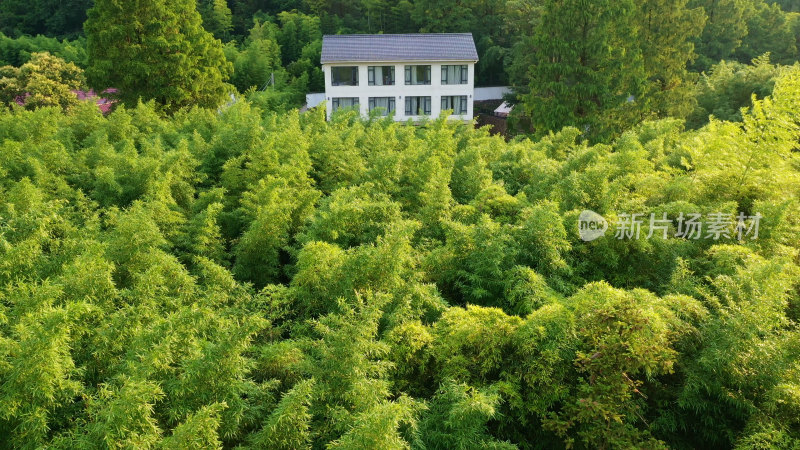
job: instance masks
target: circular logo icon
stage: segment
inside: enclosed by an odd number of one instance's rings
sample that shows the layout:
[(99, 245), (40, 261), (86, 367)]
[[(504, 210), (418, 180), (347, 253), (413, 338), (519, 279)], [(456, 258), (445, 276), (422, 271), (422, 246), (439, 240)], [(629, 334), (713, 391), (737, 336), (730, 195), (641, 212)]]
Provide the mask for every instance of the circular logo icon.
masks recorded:
[(599, 214), (590, 210), (585, 210), (580, 213), (578, 220), (579, 235), (582, 240), (587, 242), (592, 241), (604, 235), (608, 228), (608, 222)]

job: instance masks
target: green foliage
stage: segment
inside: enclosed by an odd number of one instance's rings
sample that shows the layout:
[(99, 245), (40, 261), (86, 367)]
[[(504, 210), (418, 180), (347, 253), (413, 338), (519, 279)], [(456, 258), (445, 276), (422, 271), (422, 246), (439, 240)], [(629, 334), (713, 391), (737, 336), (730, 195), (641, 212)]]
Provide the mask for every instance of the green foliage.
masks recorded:
[(67, 40), (60, 40), (39, 35), (34, 37), (26, 36), (11, 38), (0, 33), (0, 65), (9, 65), (18, 67), (29, 61), (33, 53), (47, 52), (68, 62), (73, 63), (82, 68), (86, 66), (87, 60), (85, 39)]
[(323, 90), (324, 78), (318, 63), (321, 53), (321, 36), (319, 32), (319, 21), (314, 17), (294, 12), (285, 12), (278, 15), (279, 23), (261, 19), (256, 17), (247, 37), (241, 45), (232, 41), (226, 44), (224, 50), (226, 58), (233, 64), (233, 74), (230, 82), (242, 93), (247, 93), (250, 100), (267, 110), (274, 111), (285, 111), (304, 104), (306, 92)]
[(320, 203), (319, 207), (303, 236), (303, 240), (310, 241), (324, 241), (346, 248), (376, 241), (378, 237), (384, 235), (389, 225), (402, 219), (400, 204), (392, 201), (388, 195), (378, 193), (376, 187), (371, 183), (362, 185), (338, 189)]
[(798, 50), (795, 32), (792, 28), (792, 16), (785, 14), (777, 4), (769, 4), (765, 2), (756, 2), (754, 11), (747, 23), (748, 35), (742, 40), (742, 46), (737, 49), (735, 56), (740, 61), (749, 61), (767, 52), (771, 54), (773, 61), (782, 64), (792, 64), (798, 60)]
[(403, 449), (411, 448), (398, 429), (401, 425), (413, 427), (417, 424), (414, 418), (415, 408), (413, 401), (404, 396), (394, 402), (386, 402), (362, 413), (355, 418), (354, 425), (338, 439), (329, 443), (326, 448), (333, 449), (368, 448)]
[(8, 0), (0, 3), (0, 32), (4, 33), (13, 37), (19, 37), (23, 35), (43, 35), (73, 38), (81, 34), (83, 22), (86, 18), (86, 12), (92, 5), (92, 0), (72, 0), (62, 1), (44, 0), (38, 1)]
[(577, 384), (574, 401), (567, 402), (560, 412), (549, 416), (543, 426), (565, 436), (574, 428), (579, 439), (591, 447), (658, 447), (663, 446), (646, 431), (639, 430), (633, 425), (642, 418), (640, 400), (649, 397), (639, 389), (644, 389), (645, 381), (672, 372), (677, 353), (672, 349), (673, 343), (683, 335), (692, 332), (691, 323), (686, 323), (682, 316), (701, 315), (703, 310), (698, 301), (687, 298), (658, 298), (646, 291), (621, 292), (603, 283), (588, 285), (567, 301), (576, 312), (576, 326), (580, 343), (575, 362), (581, 378)]
[(232, 20), (232, 13), (228, 5), (226, 0), (205, 0), (198, 3), (197, 8), (201, 15), (203, 20), (203, 27), (218, 39), (226, 40), (233, 27)]
[(706, 23), (703, 8), (692, 7), (690, 0), (650, 0), (641, 2), (634, 20), (641, 25), (637, 38), (641, 40), (641, 49), (647, 81), (646, 89), (636, 101), (642, 104), (646, 118), (648, 113), (658, 117), (685, 117), (692, 105), (690, 93), (693, 75), (687, 72), (687, 64), (695, 60), (697, 52), (692, 40), (700, 36)]
[(260, 448), (291, 449), (310, 448), (311, 435), (310, 424), (311, 416), (309, 408), (315, 380), (309, 379), (299, 383), (285, 394), (275, 409), (270, 415), (262, 429), (253, 435), (253, 445)]
[(233, 63), (234, 70), (231, 82), (241, 93), (251, 88), (262, 88), (275, 77), (275, 72), (279, 72), (277, 82), (281, 82), (280, 51), (276, 41), (267, 39), (251, 40), (242, 51), (238, 51), (233, 43), (227, 44), (225, 48), (226, 57)]
[(135, 105), (138, 100), (154, 100), (172, 110), (191, 105), (210, 107), (218, 106), (229, 92), (225, 82), (230, 76), (231, 66), (225, 59), (220, 42), (201, 27), (202, 19), (196, 9), (196, 2), (188, 0), (173, 1), (153, 0), (135, 3), (120, 3), (108, 0), (98, 0), (89, 11), (85, 27), (89, 60), (87, 75), (91, 86), (100, 91), (110, 88), (118, 89), (118, 97), (128, 105)]
[[(578, 139), (583, 131), (568, 127), (535, 141), (521, 138), (509, 142), (465, 124), (436, 120), (414, 126), (344, 113), (326, 121), (323, 111), (276, 113), (244, 98), (224, 109), (180, 109), (168, 116), (155, 102), (120, 107), (104, 117), (91, 103), (62, 108), (0, 110), (0, 410), (1, 448), (682, 448), (792, 448), (800, 439), (800, 330), (799, 204), (800, 68), (771, 66), (763, 57), (751, 68), (725, 63), (708, 75), (699, 105), (739, 101), (719, 91), (739, 92), (770, 84), (729, 121), (716, 118), (687, 130), (677, 118), (643, 122), (601, 145)], [(758, 239), (675, 238), (680, 213), (761, 213)], [(667, 214), (668, 238), (646, 237), (651, 225), (643, 222), (640, 239), (616, 239), (613, 221), (630, 212)], [(611, 222), (606, 235), (590, 242), (580, 240), (576, 224), (582, 209), (594, 210)], [(258, 25), (252, 39), (267, 39), (280, 28)]]
[[(461, 0), (404, 0), (397, 2), (382, 0), (271, 0), (199, 0), (197, 4), (203, 28), (215, 37), (244, 52), (253, 23), (270, 23), (278, 30), (271, 39), (281, 48), (281, 66), (286, 72), (285, 87), (279, 82), (278, 92), (296, 94), (288, 102), (290, 107), (299, 107), (306, 92), (323, 91), (323, 79), (319, 66), (321, 34), (364, 33), (468, 32), (473, 34), (479, 56), (475, 69), (477, 86), (513, 85), (519, 95), (514, 100), (525, 104), (524, 96), (530, 92), (531, 66), (538, 66), (540, 31), (557, 23), (542, 17), (549, 9), (572, 6), (552, 0)], [(798, 5), (796, 0), (648, 0), (629, 5), (596, 28), (590, 24), (601, 16), (586, 15), (586, 36), (562, 34), (560, 52), (598, 44), (595, 55), (588, 52), (583, 65), (591, 70), (594, 64), (608, 57), (627, 67), (631, 74), (623, 92), (610, 104), (603, 98), (601, 82), (578, 102), (580, 116), (596, 107), (614, 116), (609, 123), (603, 123), (617, 134), (636, 121), (655, 117), (676, 116), (685, 117), (692, 106), (687, 91), (698, 74), (723, 60), (734, 59), (745, 63), (766, 52), (771, 52), (775, 61), (788, 65), (798, 60)], [(0, 7), (0, 32), (24, 42), (25, 52), (48, 51), (69, 61), (79, 63), (71, 54), (59, 54), (51, 37), (75, 39), (80, 43), (83, 23), (93, 2), (89, 0), (5, 0)], [(618, 109), (620, 99), (626, 99), (635, 94), (638, 107)], [(619, 36), (609, 41), (605, 32), (596, 33), (607, 21)], [(252, 85), (263, 86), (265, 82), (233, 81), (242, 94)], [(600, 5), (576, 6), (575, 13), (588, 12)], [(274, 111), (289, 109), (281, 100), (270, 104)], [(581, 125), (570, 119), (557, 125)], [(228, 61), (234, 62), (231, 50), (227, 50)], [(272, 60), (272, 49), (262, 48), (268, 55)], [(250, 55), (249, 62), (259, 60), (258, 55)], [(618, 80), (612, 79), (608, 86), (615, 87)], [(582, 40), (590, 40), (590, 45), (578, 44)], [(26, 46), (33, 41), (37, 45), (32, 49)], [(644, 74), (640, 73), (639, 63), (644, 65)], [(687, 65), (696, 73), (686, 73)], [(10, 64), (17, 66), (25, 61), (21, 60)]]
[(487, 432), (487, 422), (493, 418), (497, 412), (496, 408), (500, 399), (496, 392), (478, 390), (467, 385), (449, 382), (442, 386), (433, 398), (429, 413), (425, 415), (420, 424), (420, 431), (424, 448), (443, 449), (466, 449), (475, 447), (502, 450), (517, 449), (515, 445), (495, 439)]
[(749, 108), (752, 104), (752, 96), (762, 99), (772, 93), (775, 81), (784, 69), (780, 66), (770, 64), (770, 55), (766, 54), (753, 60), (752, 65), (746, 65), (735, 62), (721, 62), (715, 65), (706, 73), (702, 75), (695, 89), (696, 107), (687, 120), (687, 125), (692, 128), (697, 128), (705, 124), (711, 115), (720, 120), (733, 121), (741, 121), (742, 115), (741, 108)]
[(211, 448), (218, 449), (222, 449), (222, 443), (219, 438), (217, 432), (219, 425), (219, 413), (227, 406), (223, 403), (218, 403), (201, 408), (198, 412), (193, 414), (183, 423), (179, 425), (173, 430), (172, 435), (164, 439), (161, 443), (162, 448), (182, 449), (183, 450), (198, 449), (202, 448), (207, 449)]
[(590, 4), (569, 1), (544, 3), (541, 14), (540, 25), (525, 47), (520, 48), (519, 52), (530, 52), (537, 48), (531, 67), (527, 70), (525, 81), (529, 92), (521, 98), (525, 114), (535, 120), (534, 128), (539, 135), (568, 125), (575, 126), (592, 136), (601, 138), (610, 131), (607, 124), (601, 123), (601, 117), (613, 120), (623, 112), (616, 109), (630, 107), (624, 102), (631, 94), (638, 98), (644, 73), (640, 49), (634, 47), (630, 34), (634, 9), (633, 2), (594, 2)]
[(83, 71), (73, 63), (68, 63), (62, 59), (45, 52), (32, 54), (30, 60), (18, 68), (8, 66), (0, 67), (0, 101), (9, 104), (15, 103), (18, 99), (24, 102), (25, 107), (31, 109), (39, 107), (54, 106), (66, 109), (78, 103), (78, 98), (72, 91), (82, 89), (85, 84)]
[(531, 119), (534, 130), (539, 137), (565, 126), (576, 126), (592, 140), (607, 140), (615, 134), (644, 119), (655, 117), (682, 116), (688, 113), (687, 95), (689, 76), (685, 66), (695, 58), (691, 40), (701, 33), (703, 25), (702, 8), (689, 9), (685, 0), (669, 1), (653, 0), (642, 2), (594, 2), (588, 5), (581, 2), (545, 2), (537, 13), (539, 25), (515, 47), (519, 68), (512, 69), (518, 84), (523, 84), (518, 97), (524, 115)]
[(699, 56), (696, 64), (700, 69), (708, 68), (711, 64), (731, 57), (736, 49), (740, 47), (742, 40), (747, 34), (747, 18), (753, 14), (753, 0), (692, 0), (689, 4), (693, 7), (702, 7), (705, 12), (707, 19), (703, 34), (695, 39), (695, 43)]

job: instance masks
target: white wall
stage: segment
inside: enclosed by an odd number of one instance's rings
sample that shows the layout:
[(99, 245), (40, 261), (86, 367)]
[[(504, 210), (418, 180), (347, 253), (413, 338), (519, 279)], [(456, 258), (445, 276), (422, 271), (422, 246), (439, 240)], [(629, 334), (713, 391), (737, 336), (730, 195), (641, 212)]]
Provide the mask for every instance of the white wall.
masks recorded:
[[(368, 116), (369, 97), (395, 97), (395, 121), (420, 120), (421, 116), (405, 116), (405, 97), (410, 96), (431, 96), (431, 117), (438, 117), (441, 111), (441, 96), (467, 95), (467, 115), (449, 116), (454, 119), (471, 120), (473, 116), (474, 76), (474, 61), (461, 61), (433, 62), (415, 61), (413, 62), (371, 62), (324, 64), (322, 67), (325, 79), (325, 98), (327, 102), (327, 115), (330, 119), (331, 109), (331, 99), (335, 97), (359, 97), (359, 110), (363, 116)], [(358, 66), (359, 86), (332, 86), (330, 66)], [(368, 66), (395, 66), (395, 85), (389, 86), (368, 86)], [(441, 85), (441, 65), (468, 65), (468, 83), (459, 85)], [(405, 85), (405, 65), (431, 65), (431, 85)]]
[(321, 104), (325, 99), (325, 93), (310, 93), (306, 95), (306, 105), (309, 109), (317, 106)]
[(474, 89), (474, 101), (499, 100), (503, 99), (504, 95), (511, 93), (510, 88), (505, 86), (499, 86), (495, 87), (480, 87)]

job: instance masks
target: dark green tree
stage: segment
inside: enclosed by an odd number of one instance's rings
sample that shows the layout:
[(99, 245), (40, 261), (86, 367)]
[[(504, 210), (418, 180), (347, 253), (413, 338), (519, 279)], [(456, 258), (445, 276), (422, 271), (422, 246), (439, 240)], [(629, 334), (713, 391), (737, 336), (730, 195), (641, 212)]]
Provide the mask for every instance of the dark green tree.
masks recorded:
[(720, 60), (731, 58), (736, 50), (741, 46), (743, 38), (748, 34), (747, 21), (753, 13), (753, 5), (755, 0), (691, 0), (688, 5), (693, 8), (702, 7), (706, 13), (707, 19), (702, 35), (694, 40), (698, 58), (693, 66), (696, 70), (704, 70)]
[(19, 0), (4, 0), (0, 5), (0, 32), (13, 36), (30, 35), (36, 35), (40, 34), (53, 37), (68, 38), (74, 38), (82, 34), (82, 25), (86, 18), (87, 11), (92, 5), (92, 0), (35, 0), (31, 1)]
[(219, 105), (231, 89), (224, 81), (230, 77), (231, 65), (225, 59), (220, 42), (202, 28), (202, 21), (193, 0), (147, 0), (122, 3), (110, 0), (98, 0), (89, 12), (85, 26), (90, 64), (86, 71), (90, 85), (100, 91), (110, 88), (118, 89), (117, 96), (127, 104), (133, 105), (140, 100), (154, 100), (172, 110), (193, 105), (212, 107)]
[(686, 66), (696, 58), (694, 40), (701, 35), (705, 21), (704, 12), (700, 7), (689, 9), (687, 0), (647, 0), (638, 3), (638, 13), (635, 19), (639, 26), (638, 41), (641, 47), (645, 71), (648, 78), (647, 90), (637, 101), (646, 104), (646, 114), (661, 117), (685, 117), (691, 109), (692, 104), (691, 97), (692, 80)]
[(198, 2), (198, 8), (203, 20), (203, 27), (215, 37), (219, 39), (226, 40), (233, 27), (232, 22), (232, 14), (226, 0), (205, 0)]
[(634, 38), (636, 9), (633, 1), (604, 1), (587, 3), (575, 0), (553, 0), (544, 4), (540, 24), (528, 46), (517, 50), (533, 53), (533, 64), (527, 71), (527, 84), (529, 92), (520, 98), (524, 112), (532, 121), (537, 134), (542, 135), (569, 125), (576, 126), (588, 136), (597, 139), (607, 139), (623, 124), (630, 123), (636, 106), (627, 100), (632, 96), (637, 99), (644, 90), (646, 78), (641, 50)]
[(792, 64), (798, 60), (798, 50), (795, 32), (792, 28), (792, 15), (785, 13), (778, 5), (760, 2), (755, 5), (755, 10), (747, 22), (748, 34), (743, 38), (741, 47), (736, 50), (735, 55), (740, 62), (747, 63), (765, 53), (769, 52), (772, 61), (781, 64)]

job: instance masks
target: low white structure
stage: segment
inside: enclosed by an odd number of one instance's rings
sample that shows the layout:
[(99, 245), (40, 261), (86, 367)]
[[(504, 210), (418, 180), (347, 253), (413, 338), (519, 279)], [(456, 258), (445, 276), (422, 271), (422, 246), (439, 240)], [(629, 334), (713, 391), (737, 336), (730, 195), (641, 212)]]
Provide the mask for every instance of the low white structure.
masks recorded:
[(498, 117), (502, 117), (507, 118), (513, 109), (513, 106), (504, 101), (503, 103), (494, 110), (494, 115)]
[(373, 114), (391, 114), (396, 121), (419, 120), (425, 116), (438, 117), (442, 111), (452, 110), (451, 118), (469, 121), (473, 118), (474, 84), (474, 65), (479, 60), (471, 33), (444, 33), (438, 34), (333, 35), (323, 36), (321, 61), (325, 79), (325, 97), (328, 119), (333, 111), (342, 108), (357, 108), (364, 117)]
[(474, 101), (479, 101), (496, 100), (503, 99), (507, 95), (511, 93), (511, 89), (506, 86), (496, 86), (492, 87), (483, 87), (475, 88), (474, 97)]
[(313, 108), (318, 106), (325, 101), (325, 93), (310, 93), (306, 95), (306, 108)]

